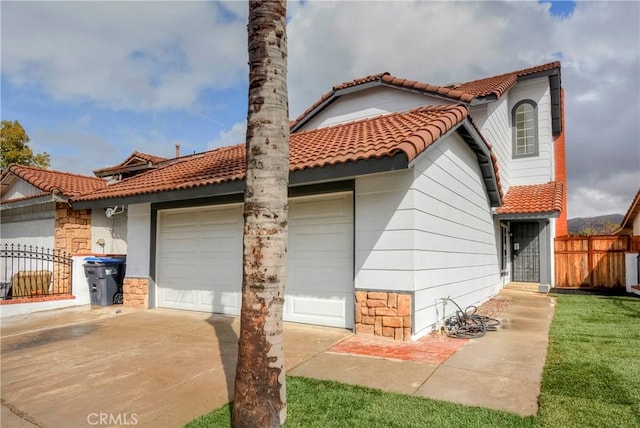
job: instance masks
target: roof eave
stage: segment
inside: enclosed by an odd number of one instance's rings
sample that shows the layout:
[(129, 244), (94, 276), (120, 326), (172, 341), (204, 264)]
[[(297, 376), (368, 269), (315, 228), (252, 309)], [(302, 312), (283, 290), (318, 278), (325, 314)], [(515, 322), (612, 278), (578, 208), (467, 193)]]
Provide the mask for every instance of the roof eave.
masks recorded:
[(95, 177), (106, 177), (124, 173), (141, 171), (156, 168), (155, 164), (139, 164), (141, 165), (129, 166), (125, 166), (116, 168), (112, 168), (107, 170), (103, 169), (104, 170), (93, 170)]
[[(394, 171), (408, 168), (408, 160), (405, 152), (399, 152), (391, 156), (386, 156), (323, 166), (291, 171), (289, 175), (289, 186), (295, 186), (322, 183), (347, 179), (369, 174)], [(245, 180), (235, 180), (221, 183), (175, 190), (163, 191), (120, 197), (89, 200), (71, 201), (72, 208), (77, 209), (104, 208), (119, 205), (126, 205), (146, 203), (156, 203), (180, 200), (186, 200), (244, 193)]]
[(494, 218), (502, 220), (538, 220), (545, 219), (558, 218), (560, 214), (560, 211), (550, 211), (546, 212), (520, 213), (494, 213)]
[(483, 177), (487, 193), (489, 195), (491, 207), (498, 207), (502, 205), (502, 198), (500, 188), (489, 149), (480, 135), (467, 117), (456, 129), (457, 133), (464, 139), (475, 154), (478, 160)]
[(3, 210), (19, 208), (44, 204), (52, 202), (67, 202), (68, 199), (54, 194), (46, 194), (40, 196), (32, 197), (28, 197), (11, 200), (7, 202), (2, 202), (0, 205), (0, 210)]

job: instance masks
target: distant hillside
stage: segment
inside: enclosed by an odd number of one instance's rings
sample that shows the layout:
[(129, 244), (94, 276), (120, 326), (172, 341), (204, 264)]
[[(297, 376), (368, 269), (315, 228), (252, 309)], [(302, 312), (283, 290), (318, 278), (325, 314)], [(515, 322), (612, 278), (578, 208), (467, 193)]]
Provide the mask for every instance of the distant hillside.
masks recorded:
[(617, 214), (610, 214), (601, 216), (585, 218), (574, 218), (568, 220), (568, 228), (570, 234), (577, 234), (588, 228), (594, 229), (599, 234), (607, 233), (607, 225), (612, 223), (619, 225), (622, 221), (625, 215)]

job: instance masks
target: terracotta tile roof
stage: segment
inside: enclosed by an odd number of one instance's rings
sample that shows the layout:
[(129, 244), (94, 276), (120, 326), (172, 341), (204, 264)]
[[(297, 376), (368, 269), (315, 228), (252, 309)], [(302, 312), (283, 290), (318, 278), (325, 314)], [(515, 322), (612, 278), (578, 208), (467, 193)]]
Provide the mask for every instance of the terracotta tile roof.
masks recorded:
[(342, 90), (352, 87), (364, 85), (368, 83), (376, 82), (392, 86), (422, 91), (426, 93), (444, 97), (459, 102), (470, 103), (477, 98), (493, 95), (499, 98), (522, 77), (541, 72), (560, 68), (560, 61), (531, 67), (499, 75), (458, 84), (445, 86), (432, 85), (412, 80), (396, 77), (387, 72), (368, 76), (360, 78), (334, 86), (331, 91), (324, 94), (313, 104), (289, 124), (291, 128), (297, 125), (310, 114)]
[(494, 95), (499, 98), (518, 81), (519, 78), (542, 72), (561, 68), (560, 62), (556, 61), (549, 63), (527, 68), (499, 75), (454, 85), (453, 88), (471, 94), (475, 97), (481, 97)]
[(497, 209), (497, 214), (529, 214), (559, 212), (563, 207), (563, 185), (561, 181), (548, 182), (550, 183), (541, 184), (514, 186), (510, 187), (506, 195), (503, 200), (503, 206)]
[[(330, 127), (290, 134), (290, 170), (295, 171), (393, 155), (403, 151), (410, 161), (440, 137), (468, 117), (467, 107), (460, 105), (423, 107), (407, 113), (394, 113)], [(185, 189), (245, 179), (245, 145), (241, 144), (181, 158), (155, 169), (111, 185), (100, 191), (74, 199), (76, 202), (118, 197), (127, 197), (164, 191)]]
[(4, 182), (6, 177), (13, 175), (27, 182), (40, 190), (45, 194), (49, 194), (58, 191), (64, 196), (69, 197), (74, 197), (101, 189), (106, 188), (106, 181), (99, 178), (74, 174), (35, 167), (12, 164), (3, 171), (0, 180)]
[(124, 160), (124, 161), (119, 164), (94, 170), (94, 174), (98, 176), (104, 176), (120, 174), (129, 170), (133, 167), (145, 165), (154, 166), (167, 160), (167, 158), (157, 156), (141, 152), (135, 151)]

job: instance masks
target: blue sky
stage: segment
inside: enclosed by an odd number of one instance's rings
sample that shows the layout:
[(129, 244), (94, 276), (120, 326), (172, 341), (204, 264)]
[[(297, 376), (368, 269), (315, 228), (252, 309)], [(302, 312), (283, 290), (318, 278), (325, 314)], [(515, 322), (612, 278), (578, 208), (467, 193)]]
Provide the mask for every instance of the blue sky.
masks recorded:
[[(175, 154), (175, 144), (180, 144), (182, 155), (243, 142), (247, 99), (246, 2), (22, 2), (2, 1), (1, 7), (1, 120), (19, 120), (31, 138), (32, 149), (50, 153), (54, 169), (85, 174), (102, 167), (119, 163), (134, 150), (170, 157)], [(290, 113), (293, 118), (336, 84), (365, 75), (388, 71), (395, 75), (435, 84), (474, 79), (560, 59), (566, 93), (570, 217), (625, 212), (640, 184), (639, 100), (640, 86), (640, 10), (638, 2), (406, 2), (310, 2), (290, 2), (288, 24)]]
[[(565, 18), (569, 17), (573, 12), (576, 6), (576, 1), (551, 1), (547, 3), (551, 4), (549, 11), (551, 15), (560, 17)], [(539, 0), (539, 3), (545, 3), (543, 0)]]

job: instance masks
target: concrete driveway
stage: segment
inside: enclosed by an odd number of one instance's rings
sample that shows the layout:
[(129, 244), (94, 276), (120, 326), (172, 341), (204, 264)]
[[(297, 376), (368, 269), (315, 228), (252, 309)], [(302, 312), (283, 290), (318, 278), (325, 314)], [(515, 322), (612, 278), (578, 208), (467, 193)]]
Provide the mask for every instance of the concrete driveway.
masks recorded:
[[(228, 402), (231, 398), (237, 356), (238, 318), (200, 313), (164, 310), (141, 311), (115, 306), (91, 309), (87, 307), (59, 310), (1, 320), (1, 369), (2, 427), (77, 427), (100, 426), (176, 427)], [(285, 328), (285, 346), (287, 371), (292, 369), (352, 334), (350, 331), (286, 323)]]

